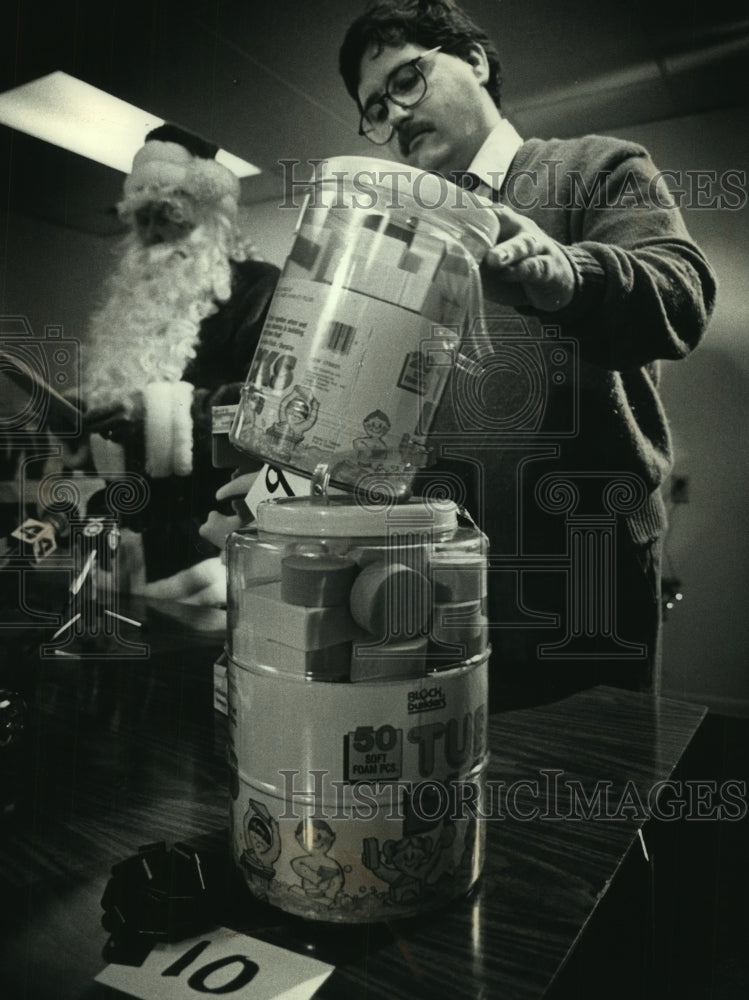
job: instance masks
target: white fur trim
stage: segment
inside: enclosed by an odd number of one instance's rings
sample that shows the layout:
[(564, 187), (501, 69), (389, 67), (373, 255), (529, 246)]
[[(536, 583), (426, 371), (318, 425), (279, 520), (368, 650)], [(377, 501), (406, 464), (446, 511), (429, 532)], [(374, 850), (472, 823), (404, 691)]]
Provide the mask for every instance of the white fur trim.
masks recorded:
[(156, 140), (148, 140), (135, 154), (132, 167), (132, 173), (136, 173), (138, 169), (148, 162), (153, 160), (166, 161), (188, 165), (194, 157), (182, 144), (173, 142)]
[(225, 199), (235, 203), (239, 200), (240, 189), (239, 180), (231, 170), (214, 160), (193, 156), (179, 144), (152, 140), (148, 142), (136, 153), (131, 174), (124, 181), (124, 199), (121, 208), (127, 210), (130, 202), (142, 202), (146, 199), (161, 197), (183, 190), (200, 204), (219, 202)]
[(126, 197), (132, 197), (139, 193), (151, 194), (154, 198), (161, 193), (183, 189), (188, 172), (188, 166), (167, 161), (151, 161), (142, 165), (137, 172), (125, 179), (124, 190)]
[(172, 471), (172, 439), (173, 431), (171, 389), (171, 383), (159, 382), (147, 385), (143, 390), (144, 402), (144, 424), (146, 455), (146, 474), (155, 479), (168, 477)]
[(193, 466), (193, 423), (191, 413), (193, 390), (192, 384), (183, 381), (172, 384), (172, 418), (173, 422), (172, 437), (172, 462), (174, 474), (178, 476), (187, 476), (191, 474)]
[(187, 186), (186, 190), (200, 202), (219, 201), (227, 197), (232, 201), (238, 201), (240, 193), (240, 187), (239, 180), (231, 170), (213, 160), (195, 158), (189, 168), (186, 180)]

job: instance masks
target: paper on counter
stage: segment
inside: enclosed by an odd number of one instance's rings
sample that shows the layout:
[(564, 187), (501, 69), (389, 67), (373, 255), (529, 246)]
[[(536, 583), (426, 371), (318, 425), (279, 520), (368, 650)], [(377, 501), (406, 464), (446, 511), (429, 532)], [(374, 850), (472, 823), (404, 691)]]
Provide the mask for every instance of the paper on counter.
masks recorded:
[[(232, 1000), (310, 1000), (335, 967), (225, 928), (219, 928), (200, 936), (176, 943), (158, 943), (140, 967), (115, 964), (108, 965), (95, 979), (99, 983), (112, 987), (141, 1000), (188, 1000), (219, 992)], [(188, 953), (204, 942), (209, 943), (189, 962)]]

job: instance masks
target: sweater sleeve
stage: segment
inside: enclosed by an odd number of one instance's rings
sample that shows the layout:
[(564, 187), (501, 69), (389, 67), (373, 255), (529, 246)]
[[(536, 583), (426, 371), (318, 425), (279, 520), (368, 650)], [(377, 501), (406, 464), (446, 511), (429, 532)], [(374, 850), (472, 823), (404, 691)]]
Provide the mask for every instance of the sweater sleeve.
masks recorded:
[(582, 354), (593, 363), (611, 370), (626, 370), (662, 359), (677, 360), (688, 354), (701, 339), (715, 302), (716, 280), (710, 265), (689, 235), (671, 193), (646, 152), (636, 145), (615, 143), (605, 159), (592, 157), (592, 164), (583, 171), (567, 171), (563, 188), (570, 207), (565, 251), (575, 273), (576, 289), (572, 302), (565, 309), (542, 316), (546, 321), (560, 323), (579, 339)]

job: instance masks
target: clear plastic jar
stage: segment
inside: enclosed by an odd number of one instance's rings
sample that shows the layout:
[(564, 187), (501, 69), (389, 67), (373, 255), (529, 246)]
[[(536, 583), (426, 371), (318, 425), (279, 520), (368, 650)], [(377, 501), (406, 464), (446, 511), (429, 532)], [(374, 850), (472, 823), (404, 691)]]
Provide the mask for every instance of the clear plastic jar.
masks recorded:
[(236, 447), (264, 458), (270, 463), (310, 476), (320, 464), (327, 466), (333, 486), (372, 492), (385, 480), (392, 496), (407, 496), (416, 471), (429, 463), (428, 434), (465, 329), (481, 311), (480, 261), (498, 237), (498, 221), (488, 204), (437, 176), (385, 161), (346, 156), (319, 164), (243, 390), (230, 438)]
[(484, 829), (474, 814), (454, 816), (457, 785), (470, 783), (474, 807), (480, 803), (487, 755), (486, 537), (473, 525), (460, 522), (454, 504), (416, 500), (389, 507), (365, 508), (346, 495), (324, 503), (304, 497), (261, 503), (256, 527), (233, 533), (229, 540), (228, 702), (233, 795), (231, 818), (234, 857), (253, 893), (291, 912), (315, 919), (351, 922), (387, 919), (426, 911), (466, 892), (478, 877), (483, 857)]

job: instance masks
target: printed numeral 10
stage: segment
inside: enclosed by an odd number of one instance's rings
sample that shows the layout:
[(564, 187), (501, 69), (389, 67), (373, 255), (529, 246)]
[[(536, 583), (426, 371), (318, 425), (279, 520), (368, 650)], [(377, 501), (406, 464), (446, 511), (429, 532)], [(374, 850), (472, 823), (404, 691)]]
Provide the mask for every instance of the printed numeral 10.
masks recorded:
[[(187, 981), (189, 987), (199, 993), (222, 995), (233, 993), (250, 983), (259, 970), (259, 965), (242, 955), (230, 955), (202, 966), (192, 973)], [(209, 939), (197, 943), (161, 973), (162, 977), (177, 977), (193, 963), (211, 943)], [(206, 986), (206, 980), (210, 975), (236, 963), (241, 967), (232, 980), (216, 987)]]

